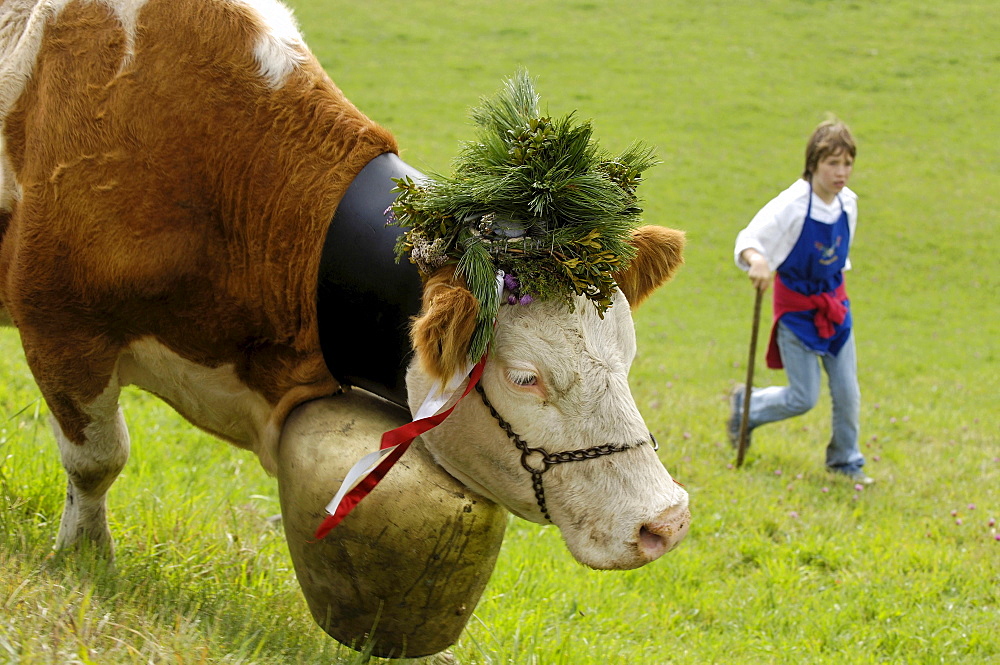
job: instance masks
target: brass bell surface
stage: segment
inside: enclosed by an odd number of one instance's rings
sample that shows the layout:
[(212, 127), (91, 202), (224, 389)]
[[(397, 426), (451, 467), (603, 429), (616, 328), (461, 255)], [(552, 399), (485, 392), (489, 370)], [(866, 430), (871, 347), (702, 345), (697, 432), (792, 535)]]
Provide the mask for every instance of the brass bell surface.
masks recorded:
[(469, 491), (434, 462), (418, 438), (375, 489), (324, 539), (317, 541), (313, 534), (326, 515), (325, 509), (350, 467), (363, 455), (378, 449), (382, 433), (410, 421), (409, 412), (364, 390), (356, 390), (306, 403), (292, 411), (281, 434), (278, 462), (278, 481), (283, 524), (296, 575), (314, 619), (327, 633), (345, 645), (361, 650), (370, 639), (374, 655), (384, 657), (417, 657), (440, 652), (455, 643), (471, 615), (491, 575), (505, 531), (507, 512), (496, 504)]

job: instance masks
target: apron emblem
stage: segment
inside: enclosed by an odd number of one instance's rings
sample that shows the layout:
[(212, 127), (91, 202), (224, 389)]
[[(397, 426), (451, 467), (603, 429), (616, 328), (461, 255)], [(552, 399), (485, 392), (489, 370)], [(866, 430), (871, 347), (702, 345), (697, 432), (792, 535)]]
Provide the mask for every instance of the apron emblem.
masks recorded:
[(842, 244), (842, 236), (837, 236), (836, 240), (833, 245), (828, 247), (817, 241), (814, 244), (815, 248), (820, 252), (821, 256), (819, 262), (823, 265), (830, 265), (837, 261), (838, 257), (836, 254), (837, 248)]

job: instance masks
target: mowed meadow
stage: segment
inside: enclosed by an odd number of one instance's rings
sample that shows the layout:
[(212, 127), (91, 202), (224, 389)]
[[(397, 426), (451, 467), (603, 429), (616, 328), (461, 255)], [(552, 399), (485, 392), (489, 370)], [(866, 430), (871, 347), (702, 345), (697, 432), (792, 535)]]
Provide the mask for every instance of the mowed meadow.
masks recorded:
[[(298, 0), (291, 2), (309, 44), (333, 79), (363, 111), (395, 131), (405, 160), (423, 171), (446, 171), (461, 142), (472, 137), (466, 111), (521, 66), (528, 68), (549, 111), (591, 117), (604, 146), (619, 151), (637, 138), (655, 146), (661, 161), (641, 185), (646, 221), (687, 231), (687, 262), (678, 277), (634, 314), (640, 350), (631, 374), (633, 393), (659, 443), (661, 460), (690, 492), (693, 523), (684, 545), (648, 567), (628, 572), (593, 572), (573, 562), (556, 530), (512, 519), (493, 577), (454, 653), (460, 663), (564, 665), (623, 663), (980, 663), (1000, 660), (1000, 271), (996, 256), (1000, 230), (999, 13), (994, 2), (819, 2), (808, 0), (673, 2), (448, 2), (368, 3)], [(86, 552), (67, 558), (52, 557), (65, 483), (44, 405), (26, 368), (15, 330), (0, 330), (0, 663), (360, 663), (364, 658), (336, 644), (313, 623), (298, 588), (279, 525), (277, 486), (252, 457), (191, 427), (155, 398), (129, 389), (121, 399), (132, 434), (132, 458), (108, 497), (111, 526), (117, 541), (116, 571)], [(875, 485), (862, 490), (823, 471), (829, 414), (828, 396), (807, 416), (756, 431), (746, 464), (738, 471), (724, 432), (727, 392), (746, 372), (754, 293), (730, 257), (735, 235), (760, 206), (799, 176), (806, 137), (828, 111), (850, 123), (860, 148), (851, 186), (860, 195), (860, 222), (847, 281), (854, 307), (863, 399), (862, 444)], [(784, 375), (762, 368), (770, 307), (764, 306), (756, 383), (782, 382)]]

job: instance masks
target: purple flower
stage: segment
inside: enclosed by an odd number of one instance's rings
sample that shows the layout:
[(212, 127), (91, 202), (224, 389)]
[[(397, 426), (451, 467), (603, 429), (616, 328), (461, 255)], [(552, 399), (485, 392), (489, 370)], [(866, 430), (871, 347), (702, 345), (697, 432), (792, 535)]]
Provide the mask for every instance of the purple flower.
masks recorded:
[(510, 305), (514, 305), (518, 303), (516, 296), (512, 295), (508, 295), (507, 300), (507, 304)]
[(956, 518), (955, 522), (957, 526), (958, 525), (962, 525), (963, 522), (961, 518)]
[(863, 491), (864, 487), (862, 484), (859, 483), (854, 486), (855, 491), (859, 491), (857, 492)]
[(530, 304), (533, 300), (532, 296), (526, 294), (521, 296), (519, 300), (519, 304), (524, 305)]
[(829, 492), (829, 488), (827, 487), (823, 487), (820, 492), (827, 493)]
[(997, 521), (993, 518), (990, 518), (988, 522), (988, 526), (992, 527), (995, 526), (996, 522)]
[(504, 284), (507, 289), (511, 291), (515, 291), (518, 287), (518, 283), (514, 275), (510, 273), (506, 273), (504, 276)]
[(976, 506), (975, 505), (970, 503), (968, 506), (968, 510), (975, 510)]
[(792, 511), (789, 513), (789, 517), (795, 519), (796, 519), (800, 516), (799, 515), (796, 511)]

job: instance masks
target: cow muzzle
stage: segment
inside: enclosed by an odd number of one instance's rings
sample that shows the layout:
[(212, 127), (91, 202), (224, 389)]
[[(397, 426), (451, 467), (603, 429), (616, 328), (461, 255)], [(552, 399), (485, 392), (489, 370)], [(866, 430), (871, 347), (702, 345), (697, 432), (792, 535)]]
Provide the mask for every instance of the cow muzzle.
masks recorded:
[[(588, 560), (574, 550), (574, 555), (584, 564), (603, 569), (627, 569), (639, 567), (653, 561), (676, 547), (685, 537), (689, 529), (691, 518), (685, 491), (677, 488), (684, 497), (649, 520), (642, 521), (633, 533), (634, 548), (630, 553), (604, 561)], [(604, 444), (584, 449), (552, 453), (538, 447), (530, 446), (499, 413), (487, 397), (481, 384), (475, 386), (484, 404), (498, 424), (521, 454), (520, 463), (530, 475), (536, 503), (544, 519), (552, 523), (546, 499), (543, 475), (555, 465), (571, 462), (591, 460), (615, 453), (634, 449), (648, 442), (644, 440), (631, 444)], [(659, 449), (655, 439), (651, 434), (649, 441), (655, 450)]]
[(643, 563), (649, 563), (675, 548), (686, 537), (691, 521), (691, 515), (686, 502), (682, 505), (675, 505), (665, 510), (655, 518), (639, 528), (637, 543), (638, 552)]

